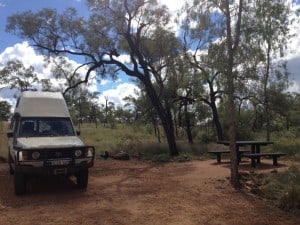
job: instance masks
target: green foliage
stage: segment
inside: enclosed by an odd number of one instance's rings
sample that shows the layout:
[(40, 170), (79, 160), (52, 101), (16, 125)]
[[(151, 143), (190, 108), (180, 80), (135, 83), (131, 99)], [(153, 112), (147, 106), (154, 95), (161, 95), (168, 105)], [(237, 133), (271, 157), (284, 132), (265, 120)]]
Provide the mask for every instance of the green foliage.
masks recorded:
[(300, 166), (291, 166), (286, 172), (274, 174), (263, 181), (262, 189), (263, 195), (269, 199), (276, 200), (278, 203), (279, 207), (287, 211), (295, 212), (296, 213), (300, 213)]
[(34, 85), (38, 84), (40, 82), (34, 70), (34, 66), (29, 66), (27, 69), (20, 61), (16, 60), (17, 61), (8, 61), (4, 67), (0, 70), (0, 84), (5, 85), (5, 86), (10, 88), (11, 89), (16, 88), (22, 91), (25, 91), (34, 88)]
[(276, 152), (281, 152), (285, 153), (289, 156), (295, 156), (299, 155), (300, 151), (300, 141), (296, 140), (292, 140), (289, 142), (276, 142), (273, 147), (273, 151)]
[(279, 132), (274, 133), (273, 138), (274, 139), (275, 143), (270, 150), (274, 152), (281, 152), (286, 153), (289, 158), (295, 160), (295, 161), (300, 160), (300, 141), (299, 137), (300, 133), (299, 133), (297, 128), (295, 129), (286, 131), (288, 130), (283, 130)]
[(9, 118), (11, 114), (11, 105), (6, 101), (0, 101), (0, 121), (7, 121)]
[(205, 144), (212, 142), (214, 142), (216, 139), (216, 134), (214, 132), (210, 131), (206, 132), (208, 131), (200, 131), (197, 135), (197, 139), (198, 139), (203, 143), (207, 143)]

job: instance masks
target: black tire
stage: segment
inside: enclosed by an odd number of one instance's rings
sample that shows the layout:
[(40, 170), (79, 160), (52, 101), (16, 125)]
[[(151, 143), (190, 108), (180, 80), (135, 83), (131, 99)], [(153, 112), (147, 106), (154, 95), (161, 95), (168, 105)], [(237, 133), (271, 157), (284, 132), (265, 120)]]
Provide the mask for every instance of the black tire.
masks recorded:
[(21, 195), (25, 194), (26, 190), (26, 180), (24, 175), (21, 171), (15, 170), (14, 177), (14, 182), (15, 194), (17, 195)]
[(78, 173), (76, 176), (77, 180), (77, 185), (79, 189), (86, 189), (88, 184), (88, 169), (85, 169), (79, 172)]

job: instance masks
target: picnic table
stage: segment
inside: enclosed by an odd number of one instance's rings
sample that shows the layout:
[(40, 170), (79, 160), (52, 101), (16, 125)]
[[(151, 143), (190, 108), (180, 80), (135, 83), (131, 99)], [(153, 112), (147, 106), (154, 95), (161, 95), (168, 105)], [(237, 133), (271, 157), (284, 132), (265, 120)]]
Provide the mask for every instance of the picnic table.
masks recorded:
[[(265, 156), (274, 158), (273, 159), (273, 165), (278, 165), (277, 158), (286, 154), (284, 153), (277, 152), (275, 153), (261, 153), (261, 146), (265, 146), (269, 145), (274, 144), (274, 142), (268, 141), (259, 141), (248, 140), (244, 141), (237, 141), (235, 142), (238, 153), (239, 151), (239, 147), (244, 146), (250, 146), (251, 152), (252, 153), (243, 153), (238, 156), (243, 157), (247, 157), (251, 159), (251, 163), (252, 167), (256, 167), (256, 163), (260, 163), (260, 159)], [(230, 142), (228, 141), (219, 141), (216, 143), (221, 144), (228, 146), (230, 145)]]

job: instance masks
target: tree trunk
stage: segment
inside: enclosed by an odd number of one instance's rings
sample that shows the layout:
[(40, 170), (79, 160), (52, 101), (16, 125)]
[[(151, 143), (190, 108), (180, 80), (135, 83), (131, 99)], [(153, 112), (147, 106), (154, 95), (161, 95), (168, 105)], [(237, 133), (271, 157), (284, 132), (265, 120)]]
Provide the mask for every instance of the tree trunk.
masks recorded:
[(266, 72), (264, 76), (264, 106), (265, 110), (266, 128), (266, 140), (269, 141), (270, 141), (271, 132), (270, 125), (270, 111), (269, 102), (268, 89), (268, 85), (270, 70), (270, 64), (271, 60), (270, 57), (271, 45), (268, 41), (267, 52), (267, 65)]
[(146, 91), (147, 94), (160, 119), (165, 132), (168, 144), (169, 150), (169, 152), (171, 156), (175, 156), (179, 155), (178, 149), (177, 148), (176, 141), (174, 133), (174, 128), (172, 116), (171, 112), (168, 106), (167, 105), (163, 106), (162, 102), (159, 98), (154, 87), (153, 86), (150, 79), (150, 75), (149, 77), (143, 76), (145, 77), (141, 78), (144, 85), (145, 85)]
[(211, 103), (211, 107), (213, 116), (213, 120), (217, 133), (218, 140), (223, 140), (223, 133), (222, 126), (220, 122), (218, 113), (215, 101), (212, 101)]
[(153, 119), (152, 122), (154, 128), (155, 134), (155, 135), (157, 138), (159, 143), (161, 143), (160, 134), (160, 130), (157, 122), (156, 119)]
[(231, 172), (231, 176), (230, 180), (232, 185), (236, 189), (240, 187), (238, 168), (238, 162), (236, 140), (236, 135), (237, 131), (236, 124), (236, 116), (234, 100), (235, 93), (233, 69), (234, 65), (234, 54), (238, 47), (239, 41), (239, 35), (241, 23), (242, 5), (242, 0), (239, 1), (239, 9), (237, 21), (236, 20), (235, 38), (233, 39), (231, 24), (231, 14), (229, 0), (226, 1), (225, 9), (226, 13), (227, 43), (228, 58), (227, 63), (227, 82), (228, 104), (229, 130), (230, 154), (231, 164), (230, 168)]
[(190, 117), (187, 110), (187, 104), (184, 104), (185, 121), (185, 123), (186, 131), (189, 143), (191, 144), (193, 143), (193, 139), (191, 129), (191, 124)]
[(207, 81), (209, 85), (210, 93), (210, 101), (203, 99), (204, 103), (205, 103), (211, 108), (213, 117), (213, 123), (217, 132), (217, 136), (218, 140), (223, 140), (223, 133), (222, 126), (220, 122), (217, 108), (216, 103), (216, 93), (214, 90), (213, 82), (208, 80)]

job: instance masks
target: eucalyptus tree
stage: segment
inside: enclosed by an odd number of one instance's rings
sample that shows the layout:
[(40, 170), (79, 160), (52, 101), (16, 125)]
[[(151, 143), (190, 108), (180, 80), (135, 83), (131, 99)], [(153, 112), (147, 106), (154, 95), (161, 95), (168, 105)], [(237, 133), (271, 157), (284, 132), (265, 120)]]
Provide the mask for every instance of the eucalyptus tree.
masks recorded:
[[(257, 0), (252, 2), (252, 5), (247, 22), (245, 25), (245, 36), (250, 43), (252, 47), (259, 47), (262, 55), (261, 63), (257, 70), (258, 81), (257, 89), (257, 93), (260, 93), (259, 99), (261, 99), (261, 103), (264, 108), (264, 114), (266, 130), (266, 139), (270, 141), (271, 123), (272, 118), (270, 117), (271, 113), (270, 100), (272, 91), (274, 86), (281, 86), (286, 84), (288, 79), (288, 75), (285, 62), (280, 62), (279, 59), (283, 57), (286, 51), (287, 44), (291, 37), (291, 31), (290, 33), (291, 23), (290, 17), (291, 15), (291, 1), (282, 0), (274, 1), (263, 1)], [(277, 67), (278, 65), (282, 68), (281, 69)]]
[(17, 89), (21, 91), (27, 91), (25, 90), (35, 89), (38, 83), (40, 82), (36, 73), (33, 66), (25, 67), (22, 62), (18, 61), (20, 60), (17, 60), (13, 61), (8, 61), (0, 71), (0, 84), (11, 89)]
[(169, 89), (173, 91), (172, 97), (173, 101), (173, 105), (174, 119), (176, 130), (176, 135), (179, 136), (178, 128), (184, 128), (188, 139), (188, 143), (193, 143), (193, 139), (192, 130), (195, 124), (196, 120), (195, 116), (196, 112), (196, 99), (199, 95), (198, 93), (202, 87), (199, 83), (198, 78), (190, 67), (185, 58), (181, 55), (175, 59), (175, 63), (176, 62), (170, 71), (172, 75), (172, 80), (169, 84)]
[(225, 80), (223, 76), (226, 65), (226, 54), (225, 43), (223, 40), (217, 41), (224, 33), (224, 26), (225, 26), (222, 15), (214, 12), (208, 12), (212, 9), (205, 8), (205, 5), (213, 5), (208, 1), (201, 2), (196, 0), (192, 5), (187, 4), (185, 7), (185, 11), (187, 15), (183, 22), (181, 27), (183, 32), (182, 36), (184, 40), (185, 58), (191, 68), (189, 73), (193, 73), (194, 81), (198, 83), (194, 93), (195, 96), (210, 107), (214, 125), (216, 129), (218, 140), (223, 140), (223, 131), (218, 112), (217, 105), (218, 98), (221, 98), (225, 91)]
[[(87, 4), (91, 13), (89, 18), (87, 19), (78, 15), (75, 9), (70, 8), (60, 14), (56, 10), (50, 9), (44, 9), (36, 13), (29, 11), (13, 15), (8, 18), (7, 31), (29, 40), (32, 45), (45, 54), (55, 55), (76, 56), (76, 58), (81, 58), (82, 66), (88, 67), (85, 78), (70, 87), (71, 88), (89, 80), (92, 71), (95, 71), (98, 76), (105, 76), (109, 74), (115, 77), (120, 71), (140, 81), (145, 87), (146, 92), (164, 128), (168, 142), (170, 155), (178, 155), (174, 134), (174, 130), (171, 112), (167, 101), (161, 101), (160, 96), (164, 89), (167, 76), (165, 69), (172, 60), (174, 55), (178, 55), (178, 41), (175, 36), (170, 30), (170, 16), (166, 7), (158, 4), (156, 0), (87, 0)], [(125, 63), (121, 54), (129, 57)], [(159, 85), (154, 87), (154, 80)]]
[[(208, 1), (193, 1), (192, 5), (187, 6), (187, 16), (182, 27), (187, 27), (190, 32), (185, 38), (187, 44), (190, 39), (196, 40), (190, 47), (200, 51), (200, 53), (194, 54), (192, 63), (195, 63), (195, 67), (204, 74), (210, 77), (220, 73), (223, 78), (225, 84), (224, 89), (227, 95), (227, 103), (229, 126), (229, 133), (231, 168), (231, 183), (235, 188), (239, 188), (238, 162), (236, 144), (236, 125), (237, 121), (235, 103), (235, 79), (237, 75), (235, 72), (236, 67), (237, 55), (240, 45), (243, 4), (243, 0), (235, 1), (226, 0), (222, 1), (206, 0)], [(212, 61), (210, 66), (203, 62), (199, 56), (201, 55), (201, 51), (207, 51), (211, 45), (217, 43), (221, 48), (221, 52), (224, 57), (220, 58), (219, 65), (217, 65), (215, 61)], [(215, 68), (218, 70), (214, 73), (211, 73), (207, 68)]]

